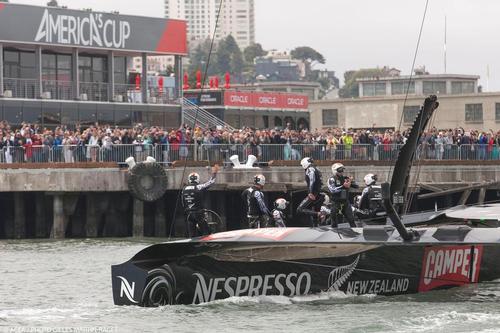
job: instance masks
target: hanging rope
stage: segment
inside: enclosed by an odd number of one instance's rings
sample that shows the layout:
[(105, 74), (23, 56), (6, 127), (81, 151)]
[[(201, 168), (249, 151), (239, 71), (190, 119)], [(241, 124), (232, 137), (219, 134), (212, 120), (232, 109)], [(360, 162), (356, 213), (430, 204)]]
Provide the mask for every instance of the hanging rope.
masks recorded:
[[(422, 19), (419, 32), (415, 50), (411, 68), (410, 76), (406, 89), (405, 97), (403, 105), (403, 109), (401, 115), (398, 127), (398, 131), (401, 132), (401, 129), (404, 117), (404, 109), (405, 109), (409, 93), (409, 89), (411, 84), (413, 81), (413, 77), (414, 69), (419, 48), (420, 43), (428, 6), (429, 0), (426, 0), (426, 2)], [(393, 165), (391, 164), (388, 175), (388, 179), (392, 178), (391, 177)], [(418, 145), (418, 139), (417, 141), (417, 147)]]
[[(201, 87), (200, 94), (202, 94), (205, 86), (207, 76), (214, 44), (217, 29), (222, 6), (224, 0), (220, 0), (219, 7), (217, 13), (214, 31), (212, 35), (211, 42), (203, 77), (202, 79), (202, 83)], [(182, 198), (182, 190), (180, 190), (177, 196), (176, 202), (172, 218), (169, 234), (169, 241), (172, 237), (173, 230), (176, 223), (177, 209), (179, 205), (179, 202)], [(196, 111), (193, 123), (193, 135), (197, 124), (199, 112), (199, 108), (196, 108)], [(183, 184), (187, 167), (187, 163), (185, 163), (182, 174), (181, 179), (181, 185)], [(188, 228), (188, 226), (185, 227)]]

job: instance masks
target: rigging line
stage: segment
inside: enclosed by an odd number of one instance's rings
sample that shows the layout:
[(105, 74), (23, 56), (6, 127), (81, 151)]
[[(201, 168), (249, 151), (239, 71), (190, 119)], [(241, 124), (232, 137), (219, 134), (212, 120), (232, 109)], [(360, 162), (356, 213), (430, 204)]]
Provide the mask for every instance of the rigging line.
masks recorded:
[[(283, 260), (267, 258), (263, 258), (255, 256), (250, 256), (230, 254), (226, 254), (218, 251), (214, 251), (213, 254), (215, 255), (219, 254), (223, 256), (233, 257), (272, 262), (285, 263), (299, 265), (316, 267), (323, 268), (334, 269), (344, 267), (337, 265), (331, 265), (297, 261), (293, 260)], [(424, 278), (437, 281), (450, 282), (464, 282), (455, 280), (435, 277), (423, 275), (408, 274), (404, 273), (383, 271), (377, 270), (357, 268), (357, 267), (353, 270), (361, 272), (380, 274), (396, 276), (412, 278)], [(496, 283), (500, 284), (500, 281), (483, 281), (486, 283)]]
[[(416, 46), (413, 59), (410, 75), (406, 89), (405, 99), (404, 100), (403, 107), (398, 128), (398, 131), (400, 131), (404, 117), (404, 109), (406, 105), (408, 97), (410, 85), (412, 81), (413, 77), (413, 73), (417, 56), (421, 39), (424, 24), (428, 7), (429, 0), (426, 0), (426, 2), (420, 28)], [(392, 178), (391, 177), (392, 169), (392, 164), (391, 164), (388, 175), (388, 179)]]
[[(208, 55), (201, 87), (200, 94), (202, 93), (205, 86), (208, 69), (210, 64), (211, 56), (213, 49), (216, 34), (222, 6), (224, 0), (220, 0), (219, 6), (216, 18), (215, 27), (212, 35), (210, 47)], [(175, 226), (177, 211), (182, 194), (182, 190), (180, 190), (177, 196), (175, 205), (171, 224), (169, 234), (169, 241), (172, 237), (173, 227)], [(193, 122), (193, 136), (197, 124), (198, 116), (200, 108), (196, 108), (195, 116)], [(183, 184), (187, 167), (187, 163), (185, 163), (183, 169), (181, 180), (181, 185)], [(181, 112), (183, 112), (182, 107), (183, 109), (183, 104), (181, 104)], [(185, 124), (181, 124), (182, 127)], [(187, 225), (186, 228), (190, 228)]]

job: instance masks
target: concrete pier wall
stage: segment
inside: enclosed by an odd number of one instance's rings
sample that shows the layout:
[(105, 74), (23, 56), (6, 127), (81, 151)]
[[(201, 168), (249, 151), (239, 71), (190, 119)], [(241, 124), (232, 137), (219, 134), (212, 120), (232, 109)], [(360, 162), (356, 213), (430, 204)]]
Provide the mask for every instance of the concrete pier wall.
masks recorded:
[[(0, 178), (0, 238), (24, 238), (107, 237), (154, 237), (185, 236), (185, 230), (183, 213), (179, 200), (179, 190), (183, 182), (182, 177), (194, 171), (200, 173), (203, 181), (210, 176), (205, 168), (171, 169), (167, 170), (169, 189), (163, 198), (153, 203), (143, 203), (133, 198), (127, 190), (127, 171), (116, 169), (61, 169), (1, 170)], [(306, 194), (302, 168), (288, 167), (274, 167), (265, 169), (247, 170), (222, 170), (217, 178), (217, 182), (205, 198), (205, 207), (218, 212), (222, 219), (222, 230), (240, 229), (245, 218), (245, 207), (240, 195), (242, 190), (248, 186), (256, 173), (263, 173), (268, 180), (265, 189), (267, 202), (270, 207), (275, 199), (283, 197), (291, 202), (288, 214), (291, 218), (297, 206)], [(481, 167), (461, 165), (457, 166), (421, 166), (419, 180), (424, 183), (445, 184), (448, 189), (473, 183), (500, 181), (500, 166), (490, 165)], [(441, 208), (456, 204), (460, 200), (461, 192), (442, 198), (422, 200), (412, 205), (413, 210), (432, 209), (436, 205)], [(360, 184), (365, 173), (377, 173), (382, 182), (387, 179), (390, 168), (385, 166), (351, 166), (347, 170)], [(500, 186), (493, 185), (486, 192), (474, 191), (469, 199), (469, 204), (483, 198), (486, 202), (500, 198)], [(325, 185), (331, 171), (325, 166), (322, 170)], [(295, 226), (308, 223), (299, 218), (294, 220)], [(425, 193), (425, 189), (416, 186), (415, 191)]]

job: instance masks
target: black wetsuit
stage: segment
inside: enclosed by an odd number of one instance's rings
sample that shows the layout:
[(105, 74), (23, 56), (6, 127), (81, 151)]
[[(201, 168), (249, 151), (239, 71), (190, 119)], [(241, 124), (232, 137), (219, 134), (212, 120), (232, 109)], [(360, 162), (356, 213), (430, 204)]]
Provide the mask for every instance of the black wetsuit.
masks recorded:
[(381, 189), (380, 185), (370, 185), (363, 190), (359, 203), (359, 207), (360, 214), (357, 215), (362, 219), (367, 219), (373, 223), (378, 223), (385, 224), (386, 222), (385, 209), (382, 198)]
[(270, 216), (270, 212), (265, 203), (264, 195), (262, 191), (256, 186), (252, 186), (244, 191), (242, 195), (243, 200), (247, 203), (247, 213), (248, 225), (250, 228), (254, 228), (267, 227), (267, 222)]
[[(302, 214), (306, 214), (310, 216), (310, 226), (314, 227), (318, 226), (318, 214), (324, 201), (324, 197), (320, 193), (322, 186), (322, 176), (320, 171), (314, 166), (309, 166), (305, 171), (305, 178), (308, 189), (308, 194), (299, 205), (297, 209), (297, 213)], [(309, 194), (312, 194), (316, 196), (315, 200), (309, 199)]]
[[(338, 227), (338, 225), (341, 221), (342, 217), (346, 217), (347, 221), (351, 227), (356, 227), (353, 214), (351, 205), (349, 199), (349, 189), (343, 186), (345, 182), (349, 177), (341, 175), (333, 175), (328, 181), (328, 186), (329, 190), (332, 194), (332, 206), (331, 223), (332, 227)], [(357, 188), (359, 187), (355, 182), (351, 182), (351, 188)]]
[(188, 237), (194, 237), (202, 235), (208, 235), (210, 232), (208, 225), (205, 219), (202, 205), (203, 199), (203, 192), (207, 190), (212, 185), (215, 183), (215, 175), (213, 175), (210, 180), (203, 184), (196, 185), (192, 184), (185, 186), (182, 192), (182, 201), (185, 212), (186, 221), (187, 223)]

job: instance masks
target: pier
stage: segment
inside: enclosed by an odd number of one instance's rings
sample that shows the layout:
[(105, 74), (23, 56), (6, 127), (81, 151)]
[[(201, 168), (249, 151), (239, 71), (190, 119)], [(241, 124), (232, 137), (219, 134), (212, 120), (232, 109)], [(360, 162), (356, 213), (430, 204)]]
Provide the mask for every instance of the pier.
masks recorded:
[[(7, 239), (37, 238), (106, 237), (163, 237), (184, 235), (184, 218), (178, 195), (189, 173), (198, 171), (203, 181), (209, 177), (207, 166), (167, 167), (168, 189), (163, 198), (153, 203), (139, 201), (130, 195), (127, 184), (127, 170), (113, 164), (78, 167), (61, 164), (56, 168), (44, 168), (27, 165), (17, 169), (15, 165), (3, 166), (0, 175), (0, 208), (3, 216), (0, 220), (0, 238)], [(418, 174), (419, 183), (411, 182), (413, 192), (420, 195), (420, 199), (412, 203), (412, 209), (424, 209), (445, 208), (461, 203), (487, 202), (498, 198), (500, 190), (500, 164), (496, 161), (453, 161), (433, 161), (424, 163), (411, 174), (413, 178)], [(250, 170), (223, 169), (217, 176), (217, 182), (205, 197), (205, 207), (218, 212), (222, 218), (223, 228), (229, 230), (240, 228), (240, 221), (244, 220), (245, 211), (240, 195), (242, 190), (249, 186), (254, 175), (260, 172), (266, 176), (267, 183), (264, 189), (268, 206), (277, 198), (283, 197), (291, 202), (288, 214), (292, 217), (296, 207), (306, 194), (303, 170), (287, 161), (288, 166), (278, 163)], [(379, 175), (379, 182), (387, 182), (391, 166), (371, 161), (346, 162), (347, 172), (360, 183), (367, 172)], [(321, 167), (324, 186), (331, 173), (330, 166), (325, 162)], [(463, 191), (459, 189), (476, 185), (469, 190)], [(442, 195), (435, 195), (441, 191), (449, 191)], [(299, 217), (293, 223), (301, 223)]]

